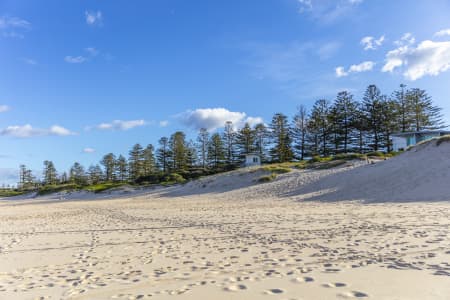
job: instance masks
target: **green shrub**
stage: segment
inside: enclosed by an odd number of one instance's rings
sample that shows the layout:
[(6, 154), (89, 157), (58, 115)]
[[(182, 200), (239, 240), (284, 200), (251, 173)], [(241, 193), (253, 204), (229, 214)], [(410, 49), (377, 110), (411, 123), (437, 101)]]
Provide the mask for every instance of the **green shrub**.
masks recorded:
[(450, 135), (447, 135), (443, 136), (437, 139), (436, 145), (439, 146), (445, 142), (450, 142)]
[(40, 187), (38, 191), (38, 195), (43, 196), (41, 195), (46, 195), (54, 193), (56, 193), (64, 191), (68, 191), (79, 190), (81, 187), (75, 184), (61, 184), (59, 185), (47, 185)]
[(338, 154), (336, 155), (331, 159), (336, 160), (352, 160), (363, 159), (364, 157), (364, 155), (357, 153), (345, 153), (341, 154)]
[(0, 197), (12, 197), (22, 195), (26, 193), (28, 191), (23, 191), (15, 189), (0, 189)]
[(370, 152), (366, 154), (369, 157), (385, 157), (385, 153), (378, 151), (373, 151), (375, 152)]
[(181, 175), (177, 173), (173, 173), (166, 175), (164, 179), (166, 179), (160, 184), (166, 185), (178, 183), (185, 183), (186, 181), (186, 179)]
[(288, 173), (292, 171), (292, 169), (287, 167), (283, 167), (279, 165), (270, 165), (262, 167), (262, 170), (278, 174), (283, 174)]
[(87, 186), (83, 188), (84, 190), (96, 193), (100, 193), (107, 190), (125, 185), (127, 183), (116, 183), (111, 182), (107, 183), (101, 183), (93, 185)]
[(276, 173), (272, 173), (269, 175), (263, 176), (258, 179), (259, 184), (260, 183), (264, 183), (272, 181), (275, 179), (276, 179), (277, 175)]

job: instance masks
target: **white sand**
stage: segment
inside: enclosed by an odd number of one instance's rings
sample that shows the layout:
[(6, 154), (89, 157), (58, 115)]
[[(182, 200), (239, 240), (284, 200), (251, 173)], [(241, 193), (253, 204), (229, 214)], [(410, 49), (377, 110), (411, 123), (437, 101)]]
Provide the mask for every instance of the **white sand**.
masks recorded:
[[(425, 154), (432, 155), (438, 160), (449, 153), (449, 145), (431, 146), (370, 167), (357, 161), (343, 168), (319, 171), (297, 171), (281, 175), (272, 183), (255, 184), (262, 171), (241, 170), (201, 180), (177, 187), (111, 193), (106, 195), (78, 194), (65, 195), (66, 201), (59, 200), (61, 194), (29, 200), (21, 199), (0, 201), (0, 299), (322, 299), (450, 299), (450, 193), (448, 185), (439, 180), (439, 176), (449, 178), (450, 172), (444, 172), (447, 162), (438, 167)], [(427, 180), (418, 177), (414, 169), (406, 180), (400, 177), (402, 165), (420, 167), (426, 176), (437, 176)], [(342, 198), (384, 202), (374, 204), (346, 201), (334, 201)], [(422, 193), (412, 198), (411, 186)], [(299, 201), (311, 198), (326, 200), (321, 202)], [(395, 178), (410, 188), (400, 188)], [(378, 179), (380, 170), (387, 179)], [(430, 200), (448, 200), (426, 202), (428, 196)]]

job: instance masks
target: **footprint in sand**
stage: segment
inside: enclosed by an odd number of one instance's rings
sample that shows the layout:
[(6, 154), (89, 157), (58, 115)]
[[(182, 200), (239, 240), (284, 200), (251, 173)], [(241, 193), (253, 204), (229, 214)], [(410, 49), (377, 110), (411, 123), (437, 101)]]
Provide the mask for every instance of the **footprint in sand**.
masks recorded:
[(367, 298), (370, 296), (367, 294), (362, 292), (356, 291), (353, 291), (345, 293), (341, 294), (338, 294), (338, 296), (345, 299), (358, 298)]
[(326, 288), (335, 288), (344, 287), (348, 286), (344, 283), (328, 283), (321, 285)]
[(232, 285), (225, 288), (225, 290), (231, 292), (235, 292), (245, 290), (248, 288), (244, 285), (240, 284), (241, 285)]
[(292, 279), (292, 282), (297, 283), (303, 283), (314, 282), (314, 279), (311, 277), (299, 277)]
[(271, 289), (266, 291), (265, 293), (269, 295), (278, 295), (284, 293), (284, 291), (280, 289), (276, 288), (275, 289)]

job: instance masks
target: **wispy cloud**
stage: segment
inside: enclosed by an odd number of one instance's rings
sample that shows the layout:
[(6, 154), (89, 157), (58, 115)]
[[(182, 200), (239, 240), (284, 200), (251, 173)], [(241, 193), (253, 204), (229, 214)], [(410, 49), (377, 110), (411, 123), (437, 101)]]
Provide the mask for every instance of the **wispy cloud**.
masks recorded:
[(366, 61), (359, 64), (351, 65), (346, 71), (344, 67), (340, 66), (335, 69), (335, 73), (338, 78), (347, 76), (353, 73), (359, 73), (364, 72), (371, 71), (375, 65), (375, 62), (371, 61)]
[(249, 123), (251, 125), (255, 125), (263, 122), (263, 119), (259, 117), (253, 117), (247, 116), (247, 114), (243, 112), (232, 112), (227, 109), (223, 108), (199, 108), (201, 109), (189, 110), (178, 115), (177, 114), (177, 118), (186, 126), (197, 130), (201, 128), (205, 128), (211, 131), (213, 131), (224, 126), (227, 121), (232, 121), (235, 127), (242, 127), (245, 123)]
[(0, 113), (6, 112), (10, 110), (10, 107), (7, 105), (0, 105)]
[(159, 123), (160, 128), (161, 127), (167, 127), (169, 125), (169, 121), (165, 120), (161, 121)]
[(446, 29), (444, 29), (439, 31), (434, 34), (437, 37), (450, 36), (450, 28)]
[(308, 14), (315, 20), (320, 22), (324, 24), (328, 24), (332, 23), (345, 16), (352, 12), (354, 8), (363, 2), (363, 0), (298, 0), (300, 13)]
[(360, 42), (363, 46), (365, 51), (370, 50), (375, 50), (381, 46), (385, 40), (385, 36), (383, 34), (380, 38), (376, 39), (375, 37), (371, 36), (367, 36), (362, 38)]
[(1, 36), (8, 38), (24, 38), (24, 32), (25, 32), (31, 29), (31, 23), (23, 19), (17, 17), (3, 16), (1, 17), (0, 18), (0, 32)]
[(54, 125), (47, 129), (35, 128), (30, 125), (31, 124), (27, 124), (22, 126), (19, 125), (9, 126), (4, 129), (0, 130), (0, 135), (6, 136), (10, 136), (20, 138), (28, 138), (40, 136), (66, 136), (75, 135), (76, 133), (69, 130), (63, 127), (58, 125)]
[(86, 57), (82, 56), (65, 56), (64, 60), (68, 63), (77, 64), (85, 62), (87, 59)]
[(89, 126), (85, 128), (88, 130), (94, 129), (103, 130), (124, 131), (138, 127), (142, 127), (148, 124), (145, 120), (140, 119), (142, 120), (130, 120), (126, 121), (120, 120), (115, 120), (111, 122), (107, 123), (102, 123), (95, 126)]
[(95, 152), (96, 150), (92, 148), (88, 147), (86, 148), (84, 148), (83, 151), (85, 153), (90, 154)]
[(85, 19), (87, 24), (91, 26), (97, 25), (101, 26), (103, 23), (103, 15), (101, 11), (85, 11)]
[(383, 72), (392, 72), (398, 68), (404, 68), (403, 76), (408, 79), (414, 81), (427, 75), (432, 76), (436, 76), (450, 69), (450, 41), (436, 42), (429, 40), (425, 40), (416, 46), (404, 45), (387, 53), (386, 56), (386, 62), (382, 69)]
[(85, 55), (71, 56), (67, 56), (63, 59), (68, 63), (71, 63), (76, 64), (83, 63), (98, 55), (100, 52), (99, 50), (93, 47), (88, 47), (83, 50), (86, 52), (86, 57)]
[(400, 47), (414, 44), (416, 40), (412, 33), (408, 33), (410, 32), (403, 34), (403, 36), (398, 40), (394, 41), (394, 44)]
[(31, 65), (33, 66), (38, 64), (39, 63), (35, 60), (30, 58), (21, 58), (23, 59), (19, 59), (26, 64)]

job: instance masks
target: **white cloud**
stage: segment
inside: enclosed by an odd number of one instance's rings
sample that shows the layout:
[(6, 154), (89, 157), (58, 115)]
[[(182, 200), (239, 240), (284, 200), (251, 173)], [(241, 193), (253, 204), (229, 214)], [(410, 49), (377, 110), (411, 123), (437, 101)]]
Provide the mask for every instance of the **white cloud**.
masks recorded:
[(25, 63), (29, 65), (36, 65), (38, 64), (37, 61), (29, 58), (22, 58), (21, 60)]
[(202, 109), (190, 110), (178, 115), (178, 119), (185, 125), (192, 128), (196, 129), (205, 128), (211, 131), (213, 131), (224, 126), (227, 121), (232, 121), (235, 127), (241, 127), (247, 122), (252, 126), (263, 122), (263, 119), (259, 117), (247, 117), (246, 113), (242, 112), (233, 112), (228, 110), (224, 108), (206, 108)]
[(102, 123), (94, 127), (97, 129), (102, 130), (119, 130), (123, 131), (132, 129), (136, 127), (139, 127), (147, 125), (147, 122), (144, 120), (131, 120), (127, 121), (119, 120), (115, 120), (109, 123)]
[(99, 54), (99, 50), (93, 47), (88, 47), (84, 49), (89, 55), (93, 56), (97, 56)]
[(401, 46), (410, 45), (414, 44), (415, 42), (416, 41), (414, 36), (410, 33), (405, 33), (400, 39), (400, 40), (395, 41), (394, 44), (401, 47)]
[(336, 42), (330, 42), (322, 45), (318, 48), (317, 52), (321, 60), (326, 60), (330, 58), (338, 51), (341, 46), (340, 43)]
[(160, 128), (161, 127), (167, 127), (169, 125), (169, 121), (165, 120), (161, 121), (159, 123)]
[(31, 23), (23, 19), (22, 19), (15, 17), (3, 16), (1, 17), (0, 18), (0, 32), (3, 37), (10, 38), (24, 38), (24, 36), (23, 32), (31, 29)]
[(338, 78), (347, 76), (349, 75), (348, 72), (346, 72), (344, 67), (340, 66), (335, 69), (336, 76), (338, 77)]
[(102, 25), (103, 17), (102, 12), (100, 11), (95, 11), (97, 12), (91, 11), (85, 11), (85, 16), (86, 22), (87, 24), (92, 26), (95, 25)]
[(352, 73), (357, 73), (371, 71), (375, 65), (376, 63), (372, 61), (366, 61), (359, 64), (350, 66), (347, 71), (346, 71), (344, 67), (341, 66), (336, 68), (335, 71), (336, 75), (338, 78), (347, 76), (351, 74)]
[(76, 56), (67, 56), (63, 59), (67, 62), (70, 63), (78, 64), (79, 63), (83, 63), (98, 55), (100, 52), (99, 50), (93, 47), (86, 47), (88, 48), (84, 48), (84, 50), (87, 54), (88, 55), (87, 57), (82, 55)]
[(93, 153), (97, 150), (94, 149), (89, 147), (85, 148), (83, 150), (84, 153), (89, 153), (87, 154)]
[(386, 62), (382, 69), (383, 72), (393, 72), (396, 68), (404, 67), (403, 77), (413, 81), (427, 75), (432, 76), (436, 76), (450, 69), (450, 41), (440, 42), (425, 40), (416, 47), (407, 46), (403, 46), (388, 52), (386, 55)]
[(27, 125), (19, 126), (20, 125), (9, 126), (2, 130), (0, 130), (0, 135), (7, 136), (22, 138), (27, 138), (39, 136), (64, 136), (75, 135), (75, 133), (63, 127), (56, 125), (52, 126), (48, 129), (33, 128), (30, 124), (25, 124)]
[(375, 63), (371, 61), (366, 61), (356, 65), (354, 65), (350, 66), (349, 71), (351, 73), (357, 73), (362, 72), (371, 71), (375, 65)]
[(362, 38), (360, 42), (363, 46), (364, 48), (364, 50), (375, 50), (382, 45), (385, 40), (385, 36), (383, 34), (380, 38), (376, 39), (375, 37), (371, 36), (367, 36)]
[(329, 24), (334, 22), (339, 19), (351, 13), (354, 9), (357, 6), (363, 2), (363, 0), (297, 0), (300, 6), (299, 11), (301, 13), (308, 13), (312, 18), (325, 24)]
[(10, 107), (7, 105), (0, 105), (0, 113), (6, 112), (10, 110)]
[(63, 59), (68, 63), (72, 63), (76, 64), (85, 62), (87, 59), (85, 57), (81, 56), (67, 56)]
[(450, 36), (450, 28), (448, 29), (444, 29), (439, 31), (434, 34), (437, 37)]

